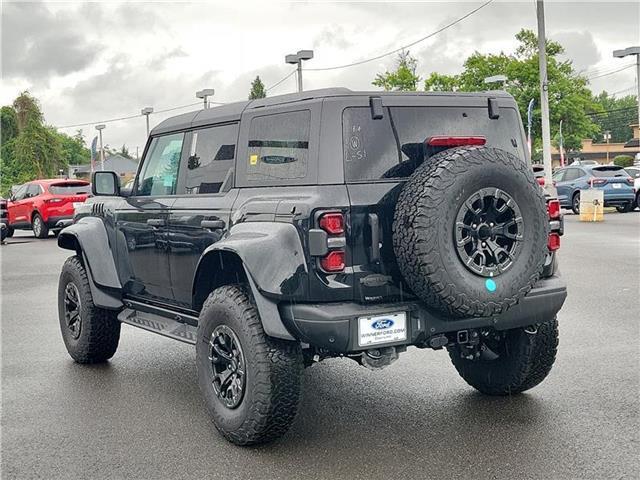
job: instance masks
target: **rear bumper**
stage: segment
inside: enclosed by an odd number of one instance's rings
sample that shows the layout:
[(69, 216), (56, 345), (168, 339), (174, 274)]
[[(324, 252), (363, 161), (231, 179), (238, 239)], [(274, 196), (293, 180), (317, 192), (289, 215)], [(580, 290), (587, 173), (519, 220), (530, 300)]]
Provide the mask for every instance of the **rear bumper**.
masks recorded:
[(630, 202), (635, 201), (635, 194), (631, 191), (632, 192), (618, 193), (610, 193), (606, 192), (604, 196), (604, 206), (615, 206), (624, 205)]
[(426, 309), (421, 302), (403, 302), (387, 304), (365, 305), (349, 302), (314, 304), (279, 304), (281, 317), (293, 336), (304, 342), (336, 352), (346, 353), (364, 350), (358, 343), (358, 318), (407, 311), (407, 339), (403, 341), (379, 345), (374, 347), (423, 344), (432, 336), (467, 329), (492, 327), (498, 330), (507, 330), (546, 321), (554, 317), (561, 308), (566, 298), (566, 285), (558, 275), (540, 281), (520, 303), (512, 307), (504, 314), (493, 317), (467, 318), (453, 320)]
[(45, 222), (48, 228), (62, 228), (69, 225), (73, 222), (73, 214), (69, 215), (55, 216), (50, 216)]

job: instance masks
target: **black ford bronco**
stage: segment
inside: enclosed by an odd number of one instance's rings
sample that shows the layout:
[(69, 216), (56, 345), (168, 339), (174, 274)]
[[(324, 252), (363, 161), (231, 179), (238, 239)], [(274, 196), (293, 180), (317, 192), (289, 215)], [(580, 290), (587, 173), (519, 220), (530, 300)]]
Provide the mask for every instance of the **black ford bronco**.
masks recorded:
[(353, 92), (346, 89), (329, 89), (236, 103), (177, 116), (160, 123), (150, 134), (133, 187), (124, 189), (114, 172), (95, 172), (92, 197), (76, 211), (74, 223), (59, 234), (58, 246), (76, 252), (64, 263), (59, 284), (59, 317), (64, 343), (75, 362), (102, 362), (115, 355), (122, 322), (195, 345), (199, 384), (216, 427), (229, 441), (244, 445), (269, 441), (284, 434), (296, 415), (302, 369), (329, 357), (347, 357), (371, 369), (386, 367), (409, 347), (447, 349), (454, 367), (468, 384), (488, 395), (511, 395), (532, 388), (547, 376), (555, 359), (558, 337), (556, 316), (566, 297), (565, 286), (557, 274), (556, 257), (562, 226), (557, 200), (548, 197), (533, 176), (517, 105), (504, 91), (467, 94)]

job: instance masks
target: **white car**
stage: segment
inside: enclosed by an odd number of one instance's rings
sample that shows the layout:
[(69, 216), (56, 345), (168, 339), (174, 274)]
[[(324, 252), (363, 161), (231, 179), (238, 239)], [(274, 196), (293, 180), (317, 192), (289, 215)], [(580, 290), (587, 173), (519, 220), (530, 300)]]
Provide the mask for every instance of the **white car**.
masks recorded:
[(636, 207), (640, 207), (640, 166), (633, 166), (631, 167), (626, 167), (625, 170), (634, 180), (634, 189), (636, 193)]

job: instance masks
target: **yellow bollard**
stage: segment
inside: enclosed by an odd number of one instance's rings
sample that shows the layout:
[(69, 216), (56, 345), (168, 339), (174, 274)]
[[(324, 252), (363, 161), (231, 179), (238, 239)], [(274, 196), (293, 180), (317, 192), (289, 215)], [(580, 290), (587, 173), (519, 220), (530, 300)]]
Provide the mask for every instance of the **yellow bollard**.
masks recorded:
[(604, 221), (604, 192), (599, 189), (588, 189), (584, 190), (580, 190), (580, 221), (585, 222), (599, 222)]

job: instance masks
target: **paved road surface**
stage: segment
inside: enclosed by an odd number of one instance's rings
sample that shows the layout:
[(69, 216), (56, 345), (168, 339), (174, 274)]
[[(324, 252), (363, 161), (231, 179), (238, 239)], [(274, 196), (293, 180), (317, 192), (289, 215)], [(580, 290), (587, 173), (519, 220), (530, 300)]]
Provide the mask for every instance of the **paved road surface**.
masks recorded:
[(111, 362), (101, 366), (78, 366), (67, 356), (57, 327), (56, 298), (58, 272), (67, 253), (58, 249), (53, 238), (41, 242), (20, 233), (2, 248), (2, 478), (143, 478), (306, 479), (341, 478), (355, 479), (456, 478), (638, 478), (639, 425), (640, 213), (608, 214), (604, 224), (582, 224), (569, 214), (561, 252), (561, 268), (571, 293), (560, 316), (561, 338), (558, 360), (548, 380), (528, 393), (510, 398), (488, 398), (476, 393), (458, 377), (444, 352), (410, 350), (385, 371), (371, 372), (348, 360), (330, 360), (305, 371), (300, 412), (291, 431), (277, 443), (256, 448), (239, 448), (225, 442), (209, 422), (197, 386), (192, 347), (124, 325), (119, 350)]

